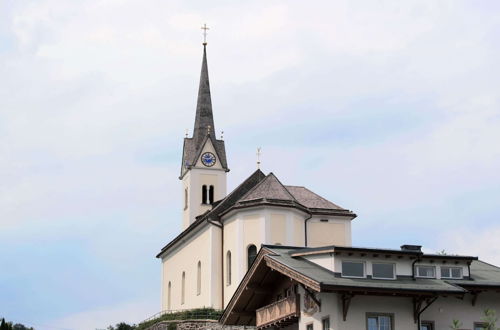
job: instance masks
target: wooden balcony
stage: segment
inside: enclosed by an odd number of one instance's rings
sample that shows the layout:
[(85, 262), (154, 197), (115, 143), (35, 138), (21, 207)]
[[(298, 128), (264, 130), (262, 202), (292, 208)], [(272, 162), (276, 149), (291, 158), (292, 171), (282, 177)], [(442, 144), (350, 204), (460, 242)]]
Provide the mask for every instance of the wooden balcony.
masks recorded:
[(273, 326), (283, 327), (297, 321), (300, 315), (300, 296), (297, 294), (282, 299), (256, 310), (256, 325), (257, 329), (260, 329)]

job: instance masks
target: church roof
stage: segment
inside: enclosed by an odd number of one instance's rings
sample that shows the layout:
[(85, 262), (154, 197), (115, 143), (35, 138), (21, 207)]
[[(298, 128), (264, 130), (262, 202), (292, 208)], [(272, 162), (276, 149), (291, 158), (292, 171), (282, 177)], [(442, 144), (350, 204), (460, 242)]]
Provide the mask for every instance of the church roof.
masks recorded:
[(294, 197), (285, 187), (272, 172), (270, 174), (250, 191), (238, 201), (242, 203), (262, 199), (271, 199), (292, 201), (296, 201)]
[(213, 116), (209, 78), (206, 51), (206, 45), (204, 44), (202, 64), (198, 94), (193, 136), (190, 138), (185, 138), (183, 148), (183, 162), (181, 170), (181, 177), (183, 173), (182, 168), (193, 166), (199, 157), (203, 147), (208, 139), (210, 139), (214, 147), (222, 167), (228, 171), (224, 140), (216, 140), (216, 133)]
[(197, 217), (195, 221), (186, 229), (163, 248), (157, 256), (160, 256), (192, 231), (202, 224), (211, 221), (221, 221), (222, 217), (232, 210), (258, 206), (266, 206), (289, 207), (295, 208), (307, 213), (316, 214), (325, 214), (355, 218), (356, 214), (333, 203), (316, 194), (304, 187), (292, 186), (284, 186), (273, 173), (269, 173), (267, 176), (259, 169), (254, 172), (235, 189), (223, 199), (214, 203), (212, 209)]
[(297, 201), (308, 208), (315, 209), (340, 209), (338, 210), (344, 209), (339, 206), (329, 201), (306, 188), (301, 186), (288, 186), (287, 184), (286, 188), (293, 196)]

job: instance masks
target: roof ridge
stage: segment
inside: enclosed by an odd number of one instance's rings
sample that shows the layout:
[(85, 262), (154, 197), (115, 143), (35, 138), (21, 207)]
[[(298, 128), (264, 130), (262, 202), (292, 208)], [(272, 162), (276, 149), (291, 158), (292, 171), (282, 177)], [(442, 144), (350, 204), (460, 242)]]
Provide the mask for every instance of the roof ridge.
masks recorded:
[(299, 203), (295, 198), (281, 182), (272, 171), (268, 175), (250, 190), (237, 201), (243, 201), (260, 187), (273, 178), (275, 179), (278, 184), (282, 187), (285, 192), (289, 197), (293, 201)]
[(274, 177), (281, 185), (290, 196), (293, 200), (294, 201), (300, 204), (296, 199), (295, 196), (294, 197), (286, 187), (279, 179), (273, 172), (269, 172), (271, 173), (268, 175), (273, 175)]
[[(265, 176), (265, 174), (259, 169), (258, 169), (255, 171), (242, 182), (227, 195), (222, 199), (218, 205), (211, 210), (211, 212), (216, 210), (227, 200), (234, 194), (256, 174), (261, 173)], [(264, 179), (262, 180), (260, 180), (250, 191), (252, 190), (261, 183)], [(234, 202), (236, 203), (239, 199), (238, 200)]]

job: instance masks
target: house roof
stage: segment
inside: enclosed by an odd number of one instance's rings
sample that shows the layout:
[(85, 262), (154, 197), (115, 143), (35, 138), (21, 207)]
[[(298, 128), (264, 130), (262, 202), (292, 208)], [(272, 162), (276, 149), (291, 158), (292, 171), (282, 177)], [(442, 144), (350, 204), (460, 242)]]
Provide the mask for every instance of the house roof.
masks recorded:
[(353, 289), (357, 288), (361, 289), (394, 290), (417, 292), (462, 293), (466, 290), (447, 283), (445, 281), (433, 279), (423, 279), (419, 278), (415, 280), (406, 278), (399, 278), (393, 281), (388, 281), (364, 278), (363, 279), (345, 278), (302, 257), (298, 256), (294, 256), (294, 252), (298, 248), (281, 248), (274, 246), (266, 246), (272, 253), (266, 257), (304, 276), (318, 284), (319, 291), (323, 291), (328, 288), (332, 288), (341, 289), (346, 288)]
[[(163, 248), (157, 256), (159, 257), (188, 234), (203, 223), (209, 221), (222, 221), (222, 217), (232, 210), (258, 206), (266, 206), (289, 207), (298, 209), (306, 213), (315, 214), (324, 214), (347, 217), (351, 219), (355, 218), (356, 214), (329, 201), (316, 194), (304, 187), (290, 186), (284, 186), (274, 174), (270, 173), (266, 176), (261, 170), (257, 170), (251, 175), (229, 194), (223, 199), (214, 203), (211, 210), (197, 217), (195, 221), (186, 229)], [(287, 188), (293, 187), (291, 191)], [(310, 208), (307, 206), (315, 206)]]

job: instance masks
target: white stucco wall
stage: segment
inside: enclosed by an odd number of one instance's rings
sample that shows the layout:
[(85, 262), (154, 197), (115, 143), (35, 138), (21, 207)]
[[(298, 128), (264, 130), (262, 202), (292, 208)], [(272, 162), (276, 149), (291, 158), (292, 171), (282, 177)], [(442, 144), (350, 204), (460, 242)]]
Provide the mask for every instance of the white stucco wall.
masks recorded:
[[(356, 296), (352, 298), (346, 322), (342, 318), (342, 307), (339, 296), (333, 293), (325, 293), (317, 295), (321, 300), (321, 311), (309, 316), (303, 311), (303, 301), (304, 291), (300, 287), (301, 300), (301, 315), (298, 325), (299, 330), (306, 330), (306, 325), (312, 323), (315, 330), (321, 330), (321, 319), (329, 315), (331, 330), (360, 330), (367, 329), (366, 322), (367, 313), (380, 313), (393, 315), (395, 330), (416, 330), (417, 326), (413, 317), (413, 307), (411, 298), (397, 297), (365, 296)], [(481, 322), (483, 311), (487, 308), (493, 309), (500, 313), (500, 293), (484, 293), (478, 300), (476, 306), (472, 306), (469, 295), (463, 301), (454, 297), (440, 298), (422, 314), (421, 321), (433, 321), (437, 330), (449, 329), (453, 319), (459, 319), (463, 324), (461, 329), (473, 329), (474, 322)]]
[[(214, 226), (207, 225), (187, 239), (181, 247), (174, 249), (162, 257), (162, 310), (169, 310), (187, 309), (201, 307), (209, 307), (220, 308), (221, 304), (220, 283), (220, 229)], [(197, 292), (197, 269), (198, 261), (201, 261), (201, 290), (199, 295)], [(184, 304), (181, 303), (182, 281), (182, 273), (185, 272), (185, 300)], [(171, 283), (171, 303), (168, 307), (168, 283)]]

